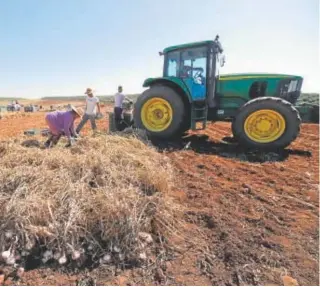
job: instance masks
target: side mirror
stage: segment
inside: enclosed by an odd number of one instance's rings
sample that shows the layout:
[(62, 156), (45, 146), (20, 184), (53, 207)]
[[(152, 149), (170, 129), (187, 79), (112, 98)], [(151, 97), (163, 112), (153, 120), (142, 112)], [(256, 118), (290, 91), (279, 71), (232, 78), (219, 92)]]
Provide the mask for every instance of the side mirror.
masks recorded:
[(163, 56), (165, 54), (163, 52), (159, 52), (159, 56)]

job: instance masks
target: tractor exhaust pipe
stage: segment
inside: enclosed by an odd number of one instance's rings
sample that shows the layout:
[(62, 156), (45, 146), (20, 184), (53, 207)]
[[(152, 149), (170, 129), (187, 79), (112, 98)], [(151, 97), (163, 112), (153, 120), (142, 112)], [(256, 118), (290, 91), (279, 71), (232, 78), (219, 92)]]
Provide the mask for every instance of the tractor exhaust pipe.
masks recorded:
[(223, 49), (221, 44), (219, 40), (219, 35), (216, 35), (214, 42), (215, 42), (216, 46), (216, 52), (221, 54), (223, 53)]

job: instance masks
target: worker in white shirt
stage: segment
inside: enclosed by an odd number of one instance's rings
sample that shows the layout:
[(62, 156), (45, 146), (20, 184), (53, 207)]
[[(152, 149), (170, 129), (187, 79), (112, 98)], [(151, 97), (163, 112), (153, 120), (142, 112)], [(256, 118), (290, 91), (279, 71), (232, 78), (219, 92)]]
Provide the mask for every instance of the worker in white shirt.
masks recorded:
[(122, 86), (119, 86), (118, 89), (118, 93), (115, 94), (115, 96), (114, 101), (115, 99), (114, 111), (115, 119), (116, 123), (117, 123), (121, 122), (122, 118), (123, 107), (123, 103), (125, 100), (131, 103), (133, 102), (125, 96), (122, 92), (123, 92), (123, 90)]
[(98, 97), (94, 96), (92, 90), (93, 89), (88, 88), (85, 93), (87, 95), (86, 100), (86, 102), (85, 113), (76, 129), (76, 133), (78, 134), (81, 130), (88, 120), (90, 120), (92, 130), (95, 132), (97, 128), (95, 120), (96, 119), (96, 115), (97, 109), (99, 114), (101, 113), (99, 101)]
[(120, 131), (121, 130), (125, 127), (123, 124), (123, 102), (126, 101), (130, 103), (134, 103), (132, 101), (123, 94), (123, 90), (122, 86), (119, 86), (118, 89), (118, 93), (115, 94), (115, 96), (114, 101), (115, 99), (114, 111), (115, 119), (116, 129)]

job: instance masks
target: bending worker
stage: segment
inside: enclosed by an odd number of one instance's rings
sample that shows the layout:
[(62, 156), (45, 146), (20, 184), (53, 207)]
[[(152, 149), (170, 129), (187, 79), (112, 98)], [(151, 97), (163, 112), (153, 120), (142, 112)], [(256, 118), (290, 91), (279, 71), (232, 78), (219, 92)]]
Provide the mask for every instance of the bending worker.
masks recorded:
[(74, 136), (76, 137), (76, 133), (74, 129), (74, 121), (81, 116), (79, 112), (76, 108), (72, 106), (70, 111), (56, 111), (48, 113), (45, 118), (47, 124), (49, 128), (51, 134), (48, 139), (45, 143), (45, 147), (48, 148), (52, 146), (57, 144), (63, 134), (68, 138), (68, 143), (65, 147), (69, 147), (72, 145), (72, 141), (71, 137)]

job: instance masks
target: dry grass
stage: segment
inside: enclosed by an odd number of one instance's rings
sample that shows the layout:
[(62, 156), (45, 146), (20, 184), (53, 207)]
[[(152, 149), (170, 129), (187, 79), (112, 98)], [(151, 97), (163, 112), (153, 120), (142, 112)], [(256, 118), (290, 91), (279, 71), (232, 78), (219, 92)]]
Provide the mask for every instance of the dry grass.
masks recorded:
[(177, 211), (166, 195), (170, 191), (172, 182), (172, 170), (168, 159), (136, 139), (116, 136), (101, 136), (97, 138), (83, 139), (70, 149), (59, 147), (49, 150), (23, 147), (19, 142), (0, 142), (0, 244), (1, 252), (12, 247), (11, 254), (27, 256), (40, 248), (44, 263), (46, 259), (43, 251), (49, 250), (48, 259), (61, 257), (65, 253), (70, 263), (72, 255), (79, 251), (82, 255), (89, 254), (94, 261), (107, 254), (120, 261), (136, 258), (146, 246), (138, 240), (140, 231), (166, 237), (175, 227)]

